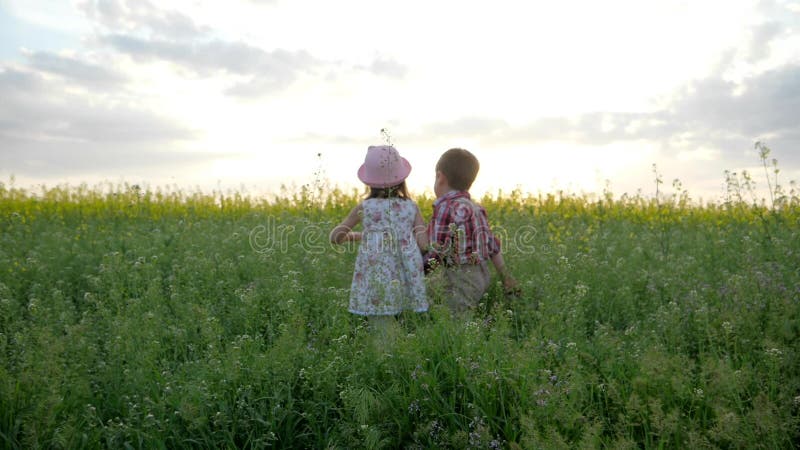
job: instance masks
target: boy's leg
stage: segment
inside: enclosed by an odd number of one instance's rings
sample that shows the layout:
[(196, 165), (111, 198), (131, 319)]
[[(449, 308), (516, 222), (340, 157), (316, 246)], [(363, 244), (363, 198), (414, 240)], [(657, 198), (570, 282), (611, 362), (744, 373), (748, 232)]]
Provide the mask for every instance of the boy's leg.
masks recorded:
[(445, 301), (452, 312), (457, 313), (461, 313), (467, 310), (475, 308), (478, 304), (483, 296), (487, 292), (490, 282), (490, 273), (486, 262), (473, 265), (463, 265), (446, 268), (444, 274), (446, 282), (445, 295)]

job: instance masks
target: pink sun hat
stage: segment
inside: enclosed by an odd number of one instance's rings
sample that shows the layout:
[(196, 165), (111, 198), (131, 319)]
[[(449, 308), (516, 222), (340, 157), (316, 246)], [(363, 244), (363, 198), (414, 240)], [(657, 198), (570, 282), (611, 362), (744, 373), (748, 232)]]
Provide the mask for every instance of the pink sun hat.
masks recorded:
[(406, 159), (400, 156), (398, 152), (393, 146), (385, 145), (378, 146), (369, 146), (365, 160), (358, 170), (358, 178), (365, 184), (371, 187), (379, 188), (383, 188), (395, 186), (403, 182), (407, 177), (411, 170), (411, 165)]

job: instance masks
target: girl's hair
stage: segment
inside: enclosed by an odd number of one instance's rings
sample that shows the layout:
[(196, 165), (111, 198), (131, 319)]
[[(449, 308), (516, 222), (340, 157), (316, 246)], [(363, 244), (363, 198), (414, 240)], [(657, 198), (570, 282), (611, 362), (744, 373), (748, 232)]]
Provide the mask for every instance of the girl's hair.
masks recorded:
[(365, 199), (380, 198), (396, 198), (409, 199), (411, 198), (406, 185), (405, 180), (399, 184), (391, 187), (381, 188), (372, 187), (368, 186), (365, 195)]

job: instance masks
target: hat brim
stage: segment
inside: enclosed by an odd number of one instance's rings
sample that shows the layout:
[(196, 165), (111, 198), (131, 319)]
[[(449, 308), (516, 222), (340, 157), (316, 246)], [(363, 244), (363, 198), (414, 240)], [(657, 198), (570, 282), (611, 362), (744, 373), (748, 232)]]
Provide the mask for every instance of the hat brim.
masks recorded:
[(368, 174), (366, 164), (362, 164), (358, 170), (357, 174), (359, 179), (365, 184), (371, 187), (384, 188), (395, 186), (403, 182), (408, 176), (411, 170), (411, 165), (403, 156), (400, 159), (401, 164), (400, 165), (399, 171), (390, 175), (378, 176), (375, 174)]

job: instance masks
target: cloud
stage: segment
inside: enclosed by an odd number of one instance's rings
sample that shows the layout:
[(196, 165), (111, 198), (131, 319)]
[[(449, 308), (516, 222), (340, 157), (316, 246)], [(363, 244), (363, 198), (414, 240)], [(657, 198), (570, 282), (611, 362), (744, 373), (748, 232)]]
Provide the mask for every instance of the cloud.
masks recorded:
[(249, 75), (264, 73), (269, 77), (291, 79), (293, 72), (311, 71), (320, 62), (305, 51), (290, 51), (279, 49), (270, 52), (245, 43), (216, 40), (197, 42), (185, 42), (154, 39), (146, 40), (119, 34), (106, 37), (107, 42), (120, 51), (141, 59), (159, 59), (172, 62), (202, 73), (209, 71), (220, 70), (234, 74)]
[(130, 105), (107, 104), (93, 94), (68, 93), (64, 84), (44, 79), (38, 73), (6, 68), (0, 74), (0, 95), (5, 99), (0, 106), (0, 134), (7, 135), (25, 136), (33, 140), (75, 142), (147, 142), (188, 138), (194, 135), (192, 131), (172, 123), (167, 119), (144, 109)]
[(156, 36), (180, 39), (190, 39), (207, 35), (212, 29), (207, 26), (199, 25), (190, 17), (177, 11), (157, 8), (147, 0), (87, 0), (82, 2), (78, 6), (88, 18), (110, 30), (124, 30), (130, 32), (142, 32), (147, 31)]
[(449, 122), (442, 122), (426, 125), (422, 130), (422, 134), (433, 137), (433, 136), (454, 137), (458, 136), (465, 137), (475, 137), (506, 134), (510, 128), (508, 124), (503, 120), (478, 117), (465, 117)]
[(258, 98), (272, 92), (274, 92), (286, 87), (293, 81), (294, 77), (290, 76), (281, 77), (279, 76), (254, 76), (250, 79), (243, 82), (235, 83), (224, 91), (226, 95), (243, 99), (251, 99)]
[(375, 75), (399, 79), (404, 78), (408, 71), (408, 67), (391, 58), (383, 57), (378, 57), (368, 66), (356, 66), (357, 69), (365, 70)]
[(309, 132), (293, 138), (285, 139), (284, 142), (289, 143), (299, 143), (303, 144), (314, 143), (338, 144), (343, 145), (352, 145), (354, 146), (361, 145), (365, 142), (369, 142), (370, 138), (366, 136), (328, 135), (314, 132)]
[(106, 143), (92, 142), (77, 144), (66, 144), (62, 142), (29, 140), (0, 135), (0, 143), (5, 149), (0, 154), (0, 167), (9, 174), (38, 178), (57, 178), (71, 176), (92, 175), (143, 174), (163, 177), (175, 174), (179, 170), (229, 156), (195, 151), (175, 151), (168, 148), (158, 146), (143, 148), (128, 142), (117, 142), (112, 146)]
[[(658, 123), (651, 114), (597, 112), (568, 117), (562, 116), (542, 117), (520, 126), (512, 126), (502, 119), (475, 117), (466, 117), (447, 122), (434, 123), (423, 126), (417, 139), (426, 140), (432, 139), (449, 140), (460, 138), (468, 138), (477, 139), (490, 145), (514, 145), (538, 143), (553, 141), (568, 141), (576, 143), (592, 145), (602, 145), (619, 140), (639, 139), (646, 129)], [(636, 125), (637, 134), (634, 135), (624, 129)]]
[[(232, 75), (245, 76), (247, 80), (237, 82), (224, 92), (229, 95), (244, 98), (257, 97), (286, 88), (303, 76), (317, 76), (335, 64), (318, 59), (305, 50), (290, 51), (283, 49), (277, 49), (270, 51), (242, 42), (233, 42), (216, 39), (203, 41), (179, 41), (153, 38), (147, 39), (121, 34), (109, 34), (100, 39), (120, 52), (129, 55), (139, 61), (151, 61), (156, 60), (167, 61), (193, 71), (200, 76), (212, 76), (220, 72)], [(407, 67), (392, 59), (386, 58), (377, 58), (368, 66), (355, 66), (354, 69), (366, 71), (377, 76), (393, 78), (403, 78), (407, 72)]]
[[(585, 113), (574, 116), (557, 116), (541, 117), (520, 125), (512, 125), (501, 118), (472, 116), (422, 125), (417, 132), (403, 136), (403, 141), (409, 143), (454, 143), (464, 139), (477, 140), (483, 147), (523, 147), (558, 142), (568, 142), (587, 147), (601, 147), (616, 143), (640, 143), (657, 144), (663, 155), (686, 162), (719, 160), (730, 166), (745, 166), (757, 163), (753, 149), (754, 141), (763, 140), (773, 149), (773, 156), (791, 165), (800, 163), (800, 125), (797, 114), (800, 109), (800, 64), (787, 64), (751, 77), (739, 85), (722, 78), (723, 68), (707, 78), (687, 83), (675, 93), (663, 108), (645, 112), (618, 112), (604, 111)], [(310, 141), (325, 141), (325, 136), (308, 135), (298, 138)], [(343, 141), (342, 136), (334, 136), (328, 142)]]
[(765, 59), (770, 56), (770, 43), (776, 38), (782, 34), (785, 29), (784, 25), (775, 21), (770, 21), (752, 28), (750, 43), (748, 50), (748, 62), (756, 62)]
[(489, 145), (514, 145), (552, 141), (570, 141), (581, 145), (600, 146), (615, 142), (647, 140), (660, 143), (665, 151), (674, 153), (706, 149), (706, 156), (711, 149), (716, 149), (727, 157), (744, 154), (756, 140), (768, 140), (775, 150), (783, 149), (782, 153), (792, 161), (800, 161), (798, 154), (800, 129), (796, 114), (800, 109), (800, 65), (788, 64), (750, 78), (741, 86), (724, 80), (718, 75), (687, 84), (674, 95), (670, 103), (663, 109), (651, 112), (633, 113), (603, 112), (587, 113), (572, 117), (542, 117), (522, 126), (512, 127), (502, 120), (487, 118), (465, 118), (423, 127), (421, 133), (431, 139), (442, 138), (477, 137)]
[(791, 156), (794, 161), (800, 161), (796, 151), (800, 143), (798, 139), (800, 124), (797, 119), (797, 113), (800, 109), (800, 65), (790, 64), (768, 71), (747, 80), (741, 87), (717, 78), (712, 78), (691, 84), (673, 100), (673, 112), (669, 117), (681, 132), (694, 134), (689, 143), (698, 146), (704, 143), (731, 153), (743, 148), (749, 148), (757, 140), (768, 140), (776, 149), (784, 147), (786, 156)]
[(46, 78), (37, 72), (4, 67), (0, 71), (0, 114), (0, 167), (20, 175), (57, 176), (108, 170), (125, 170), (159, 163), (167, 165), (188, 161), (198, 161), (216, 156), (197, 153), (185, 153), (175, 150), (177, 144), (195, 138), (196, 132), (168, 118), (137, 105), (125, 103), (118, 99), (107, 100), (95, 93), (70, 92), (64, 80)]
[(269, 51), (244, 43), (216, 40), (201, 42), (188, 42), (154, 39), (146, 40), (126, 35), (110, 35), (104, 39), (117, 50), (142, 61), (157, 60), (167, 61), (184, 67), (204, 76), (211, 76), (219, 72), (250, 77), (247, 81), (237, 83), (226, 91), (231, 96), (246, 96), (261, 95), (287, 87), (304, 74), (313, 74), (323, 63), (304, 51), (291, 51), (280, 49)]
[[(141, 62), (166, 61), (190, 70), (201, 76), (210, 77), (222, 73), (241, 76), (246, 79), (235, 81), (233, 85), (224, 90), (225, 94), (236, 97), (247, 98), (259, 97), (286, 88), (304, 75), (330, 77), (330, 72), (321, 69), (335, 67), (339, 68), (337, 64), (318, 59), (305, 50), (288, 50), (279, 48), (268, 50), (243, 42), (219, 39), (211, 27), (197, 24), (191, 17), (176, 11), (161, 9), (144, 0), (87, 0), (79, 5), (86, 17), (103, 27), (97, 37), (98, 41)], [(403, 78), (407, 72), (407, 67), (393, 59), (384, 57), (375, 59), (369, 66), (356, 68), (380, 77)]]
[(78, 58), (63, 56), (50, 52), (37, 51), (39, 52), (29, 52), (26, 56), (30, 67), (39, 71), (59, 76), (85, 86), (97, 88), (113, 88), (118, 87), (127, 81), (127, 77), (113, 70), (108, 69), (100, 65), (83, 61)]

